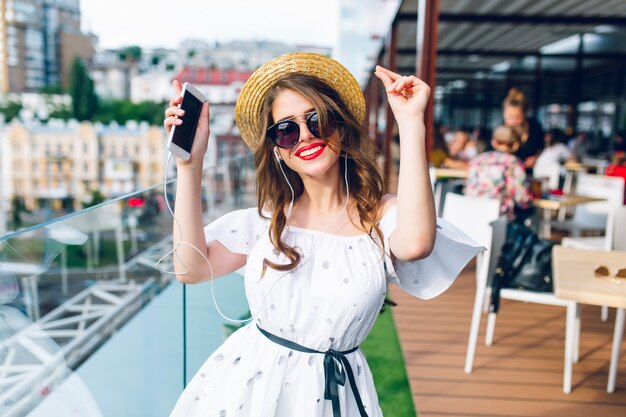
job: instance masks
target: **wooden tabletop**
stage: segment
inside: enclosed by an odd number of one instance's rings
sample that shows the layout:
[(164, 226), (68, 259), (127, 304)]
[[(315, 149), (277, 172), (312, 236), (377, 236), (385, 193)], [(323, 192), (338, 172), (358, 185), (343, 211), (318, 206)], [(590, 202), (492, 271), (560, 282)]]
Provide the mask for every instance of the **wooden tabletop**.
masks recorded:
[(581, 162), (576, 162), (570, 161), (572, 162), (566, 162), (563, 166), (566, 170), (570, 171), (581, 172), (579, 171), (585, 172), (589, 169), (591, 168), (595, 168), (595, 166), (579, 163)]
[(601, 306), (606, 306), (618, 308), (626, 308), (626, 279), (615, 279), (615, 281), (594, 277), (594, 270), (600, 266), (607, 266), (613, 276), (620, 268), (626, 268), (626, 251), (601, 251), (566, 248), (559, 245), (555, 245), (553, 252), (554, 289), (556, 297), (576, 301), (580, 303)]
[(449, 178), (454, 178), (465, 179), (469, 176), (467, 170), (459, 169), (440, 168), (436, 168), (435, 173), (436, 179)]
[(607, 199), (571, 194), (565, 194), (567, 195), (553, 196), (550, 198), (542, 198), (533, 200), (534, 206), (544, 209), (549, 209), (556, 210), (567, 207), (570, 207), (586, 203), (595, 202), (605, 201)]

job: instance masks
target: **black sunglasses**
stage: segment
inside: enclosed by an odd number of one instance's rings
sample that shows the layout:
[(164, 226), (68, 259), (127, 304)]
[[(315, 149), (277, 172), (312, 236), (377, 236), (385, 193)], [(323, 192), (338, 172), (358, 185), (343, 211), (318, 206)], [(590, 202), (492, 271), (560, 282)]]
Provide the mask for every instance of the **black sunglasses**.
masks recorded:
[[(267, 129), (267, 136), (274, 142), (276, 146), (283, 148), (290, 148), (296, 145), (299, 141), (300, 133), (299, 123), (290, 118), (285, 120), (280, 121), (274, 124)], [(327, 137), (331, 135), (336, 129), (338, 121), (334, 114), (331, 111), (328, 115), (327, 122), (323, 127), (323, 132), (319, 122), (319, 117), (316, 111), (303, 114), (308, 115), (305, 120), (306, 125), (308, 129), (316, 138)]]
[(594, 270), (594, 274), (596, 278), (607, 279), (615, 283), (626, 282), (626, 268), (621, 268), (616, 271), (615, 275), (612, 275), (610, 269), (606, 266), (602, 265)]

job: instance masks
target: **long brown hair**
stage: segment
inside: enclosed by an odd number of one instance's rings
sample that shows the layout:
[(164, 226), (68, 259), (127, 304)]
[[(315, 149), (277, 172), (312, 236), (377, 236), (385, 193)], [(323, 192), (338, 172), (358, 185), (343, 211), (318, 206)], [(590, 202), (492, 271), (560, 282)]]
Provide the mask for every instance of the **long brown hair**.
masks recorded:
[[(254, 157), (257, 179), (257, 199), (259, 215), (266, 218), (264, 211), (271, 211), (270, 240), (275, 249), (284, 254), (291, 262), (281, 265), (264, 258), (263, 275), (267, 266), (280, 271), (290, 271), (297, 267), (301, 259), (301, 254), (294, 248), (283, 242), (282, 235), (287, 222), (285, 211), (291, 200), (291, 192), (273, 155), (274, 144), (266, 138), (266, 129), (274, 123), (271, 112), (273, 103), (282, 91), (289, 89), (302, 95), (312, 102), (319, 116), (319, 121), (322, 127), (327, 123), (328, 115), (332, 113), (339, 121), (337, 129), (341, 143), (333, 143), (329, 141), (328, 146), (342, 156), (339, 160), (339, 169), (344, 173), (344, 165), (347, 160), (347, 176), (351, 198), (355, 201), (360, 224), (355, 226), (367, 232), (373, 240), (372, 231), (378, 236), (379, 242), (383, 243), (382, 233), (377, 224), (383, 196), (383, 181), (375, 161), (375, 145), (361, 125), (348, 110), (338, 93), (318, 78), (301, 74), (294, 74), (285, 77), (276, 83), (265, 97), (262, 107), (262, 126), (258, 134), (262, 136), (261, 145), (255, 150)], [(294, 190), (295, 201), (301, 196), (304, 190), (304, 185), (299, 175), (282, 162), (285, 174)]]

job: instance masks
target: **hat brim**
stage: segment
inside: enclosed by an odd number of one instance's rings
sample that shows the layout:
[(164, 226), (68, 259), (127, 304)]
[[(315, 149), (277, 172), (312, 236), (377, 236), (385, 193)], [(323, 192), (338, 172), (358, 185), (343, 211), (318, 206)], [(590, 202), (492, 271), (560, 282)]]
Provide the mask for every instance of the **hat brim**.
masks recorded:
[(345, 67), (335, 60), (320, 54), (299, 52), (283, 55), (269, 61), (257, 69), (247, 81), (243, 87), (236, 104), (235, 115), (240, 134), (246, 145), (254, 151), (261, 145), (262, 137), (260, 130), (261, 126), (261, 107), (264, 99), (269, 90), (281, 79), (292, 74), (304, 74), (318, 78), (336, 90), (348, 108), (349, 112), (362, 124), (365, 118), (365, 101), (364, 96), (356, 79)]

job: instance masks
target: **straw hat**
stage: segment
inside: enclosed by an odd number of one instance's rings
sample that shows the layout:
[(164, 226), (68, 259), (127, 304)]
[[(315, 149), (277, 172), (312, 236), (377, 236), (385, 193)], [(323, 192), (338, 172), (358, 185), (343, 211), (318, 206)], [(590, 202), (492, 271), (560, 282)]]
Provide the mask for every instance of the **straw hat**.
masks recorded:
[(244, 142), (254, 151), (261, 145), (260, 140), (261, 136), (258, 132), (261, 128), (261, 108), (263, 100), (270, 89), (281, 79), (288, 75), (295, 74), (302, 74), (317, 77), (339, 93), (351, 113), (361, 124), (365, 118), (365, 102), (363, 94), (357, 81), (351, 73), (340, 63), (323, 55), (312, 53), (290, 53), (270, 60), (255, 71), (244, 85), (236, 104), (235, 115), (237, 124)]

